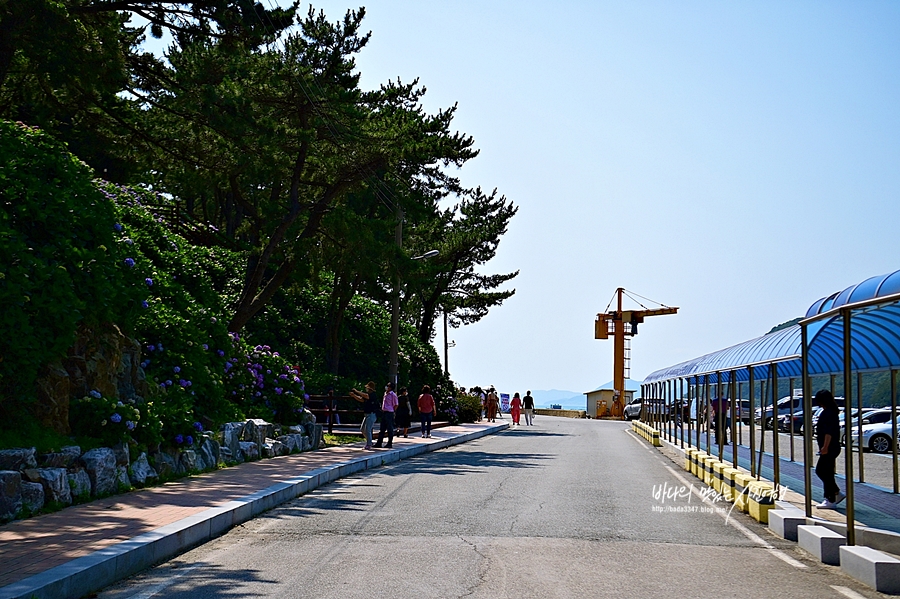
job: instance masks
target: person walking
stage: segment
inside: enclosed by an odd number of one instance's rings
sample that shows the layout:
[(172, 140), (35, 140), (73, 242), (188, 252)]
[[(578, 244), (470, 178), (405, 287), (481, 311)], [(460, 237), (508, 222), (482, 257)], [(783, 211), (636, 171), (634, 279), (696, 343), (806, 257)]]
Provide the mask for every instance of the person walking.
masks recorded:
[(395, 425), (397, 428), (397, 437), (401, 436), (402, 429), (402, 437), (408, 438), (408, 430), (411, 425), (411, 417), (412, 411), (407, 389), (406, 387), (400, 387), (398, 397), (399, 405), (395, 412)]
[(486, 398), (486, 404), (487, 420), (490, 422), (495, 422), (497, 411), (499, 405), (497, 396), (493, 387), (491, 387), (488, 392)]
[(531, 395), (531, 391), (528, 390), (524, 399), (523, 400), (523, 410), (524, 412), (526, 425), (530, 426), (533, 425), (534, 409), (534, 399)]
[(522, 401), (518, 392), (516, 392), (510, 404), (513, 424), (517, 426), (520, 424), (520, 416), (522, 404)]
[(382, 447), (382, 442), (386, 432), (388, 435), (387, 448), (392, 448), (392, 443), (394, 435), (394, 421), (395, 411), (399, 405), (399, 401), (394, 389), (394, 384), (390, 382), (385, 386), (385, 392), (382, 401), (382, 413), (380, 429), (377, 441), (373, 447), (379, 448)]
[(431, 438), (431, 426), (434, 413), (436, 408), (434, 399), (431, 393), (431, 389), (429, 385), (424, 385), (421, 394), (418, 399), (417, 405), (420, 415), (421, 428), (422, 438)]
[(378, 407), (379, 399), (375, 391), (376, 387), (375, 382), (371, 381), (365, 385), (365, 393), (359, 391), (354, 388), (350, 392), (351, 397), (362, 404), (363, 418), (360, 428), (361, 434), (365, 437), (366, 441), (365, 449), (372, 449), (372, 440), (374, 424)]
[(840, 436), (839, 413), (838, 406), (831, 392), (823, 389), (817, 392), (813, 399), (812, 405), (824, 408), (819, 416), (815, 430), (819, 456), (815, 469), (816, 474), (823, 483), (824, 491), (824, 500), (815, 507), (826, 509), (834, 509), (845, 497), (836, 482), (835, 477), (836, 460), (841, 451)]

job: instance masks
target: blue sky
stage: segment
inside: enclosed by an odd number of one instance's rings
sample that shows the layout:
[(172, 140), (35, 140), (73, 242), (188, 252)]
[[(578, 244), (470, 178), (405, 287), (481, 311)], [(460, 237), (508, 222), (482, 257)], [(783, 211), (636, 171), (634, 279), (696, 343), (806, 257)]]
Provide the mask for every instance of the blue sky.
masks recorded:
[[(473, 135), (482, 154), (459, 172), (465, 184), (496, 188), (521, 207), (487, 272), (522, 271), (514, 283), (516, 295), (477, 324), (451, 331), (450, 375), (463, 386), (493, 384), (505, 392), (555, 388), (584, 392), (612, 378), (612, 342), (593, 340), (593, 321), (619, 286), (680, 309), (679, 315), (649, 318), (632, 344), (632, 378), (640, 378), (654, 370), (762, 335), (774, 325), (803, 314), (816, 299), (872, 276), (900, 269), (897, 245), (900, 144), (900, 4), (885, 2), (500, 2), (405, 2), (382, 0), (367, 6), (366, 26), (373, 38), (358, 60), (363, 87), (371, 88), (390, 78), (419, 79), (428, 89), (425, 105), (431, 111), (458, 103), (457, 129)], [(334, 21), (356, 5), (330, 1), (316, 4)]]

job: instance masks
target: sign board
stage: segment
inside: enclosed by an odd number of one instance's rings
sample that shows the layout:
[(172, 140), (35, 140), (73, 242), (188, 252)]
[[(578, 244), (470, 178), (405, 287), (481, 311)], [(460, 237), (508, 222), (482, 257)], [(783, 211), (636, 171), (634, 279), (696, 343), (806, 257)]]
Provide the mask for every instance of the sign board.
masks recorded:
[(500, 393), (500, 407), (502, 412), (510, 412), (510, 395), (507, 393)]

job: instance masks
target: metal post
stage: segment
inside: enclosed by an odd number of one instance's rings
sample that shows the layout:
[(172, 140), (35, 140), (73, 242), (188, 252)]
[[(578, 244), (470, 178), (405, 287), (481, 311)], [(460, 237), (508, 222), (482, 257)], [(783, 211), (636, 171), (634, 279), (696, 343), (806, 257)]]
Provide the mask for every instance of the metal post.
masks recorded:
[(716, 398), (717, 410), (715, 410), (716, 418), (715, 426), (716, 428), (716, 442), (718, 449), (718, 455), (719, 461), (723, 461), (724, 441), (720, 438), (724, 432), (724, 423), (725, 415), (722, 410), (722, 395), (721, 372), (716, 372)]
[[(756, 462), (755, 415), (755, 391), (754, 370), (754, 366), (748, 366), (748, 380), (749, 392), (750, 418), (749, 431), (750, 437), (749, 441), (750, 453), (750, 472), (751, 476), (756, 476), (757, 471)], [(761, 413), (763, 412), (761, 407)]]
[[(738, 434), (738, 444), (741, 445), (743, 444), (743, 424), (742, 419), (739, 423)], [(737, 383), (738, 387), (738, 401), (741, 402), (743, 401), (743, 383)], [(752, 420), (753, 415), (751, 411), (749, 417)], [(743, 410), (741, 410), (742, 416), (743, 418)]]
[[(852, 398), (852, 377), (851, 314), (850, 310), (845, 308), (840, 311), (843, 319), (844, 379), (845, 411), (845, 428), (849, 428), (851, 420)], [(847, 545), (855, 545), (855, 519), (853, 467), (852, 451), (848, 450), (845, 455), (846, 497), (846, 539)]]
[(795, 462), (794, 439), (794, 409), (793, 396), (794, 378), (789, 376), (789, 392), (790, 396), (789, 413), (789, 429), (790, 451), (790, 461)]
[[(862, 445), (862, 373), (857, 371), (857, 401), (858, 405), (857, 420), (857, 428), (859, 443), (858, 451), (859, 457), (859, 473), (858, 482), (864, 482), (864, 453)], [(852, 453), (852, 435), (850, 429), (850, 423), (845, 421), (847, 451)]]
[[(679, 409), (681, 412), (681, 416), (682, 424), (680, 434), (680, 445), (681, 449), (684, 449), (685, 426), (689, 426), (690, 419), (689, 404), (685, 402), (684, 389), (684, 379), (679, 376), (678, 383), (678, 389), (681, 402)], [(896, 464), (897, 454), (896, 443), (894, 448), (895, 468), (895, 482), (896, 480), (896, 471), (897, 473)], [(688, 414), (687, 423), (685, 422), (684, 413), (685, 406), (688, 406)], [(895, 483), (895, 493), (896, 491), (896, 481)], [(896, 438), (896, 433), (894, 437)]]
[(898, 481), (898, 450), (897, 405), (896, 382), (896, 371), (892, 369), (890, 372), (891, 402), (892, 434), (892, 449), (893, 492), (896, 493), (900, 492), (900, 481)]
[(773, 411), (773, 481), (776, 491), (780, 486), (780, 443), (777, 419), (777, 406), (779, 398), (778, 371), (778, 363), (772, 363), (770, 368), (772, 377)]
[(807, 517), (812, 517), (812, 476), (811, 469), (813, 465), (813, 456), (812, 441), (814, 432), (812, 428), (812, 391), (808, 371), (808, 333), (806, 325), (801, 325), (801, 360), (804, 413), (803, 435), (804, 453), (804, 509)]
[(443, 310), (443, 322), (444, 344), (444, 364), (445, 376), (449, 377), (448, 358), (448, 351), (449, 347), (448, 336), (448, 318), (447, 313), (446, 306), (442, 306)]
[(711, 412), (710, 408), (709, 385), (708, 375), (704, 375), (704, 396), (705, 410), (706, 432), (706, 448), (707, 452), (711, 452), (711, 425), (711, 420), (710, 416)]
[(737, 426), (737, 413), (736, 406), (737, 406), (735, 394), (736, 387), (735, 376), (735, 372), (733, 369), (729, 374), (729, 393), (731, 401), (730, 403), (731, 407), (731, 432), (730, 430), (732, 445), (733, 468), (738, 468), (738, 461), (737, 438), (736, 434)]

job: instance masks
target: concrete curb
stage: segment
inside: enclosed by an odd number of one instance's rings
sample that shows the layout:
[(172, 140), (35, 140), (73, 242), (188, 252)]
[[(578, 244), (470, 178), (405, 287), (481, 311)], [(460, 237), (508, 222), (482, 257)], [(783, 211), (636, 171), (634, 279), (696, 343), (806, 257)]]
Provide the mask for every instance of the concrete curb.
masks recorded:
[(337, 479), (359, 472), (480, 438), (510, 428), (507, 422), (498, 425), (446, 438), (436, 438), (430, 443), (366, 454), (290, 478), (250, 495), (204, 511), (120, 543), (110, 546), (33, 576), (0, 588), (0, 599), (45, 599), (78, 598), (92, 593), (216, 537), (266, 511)]

